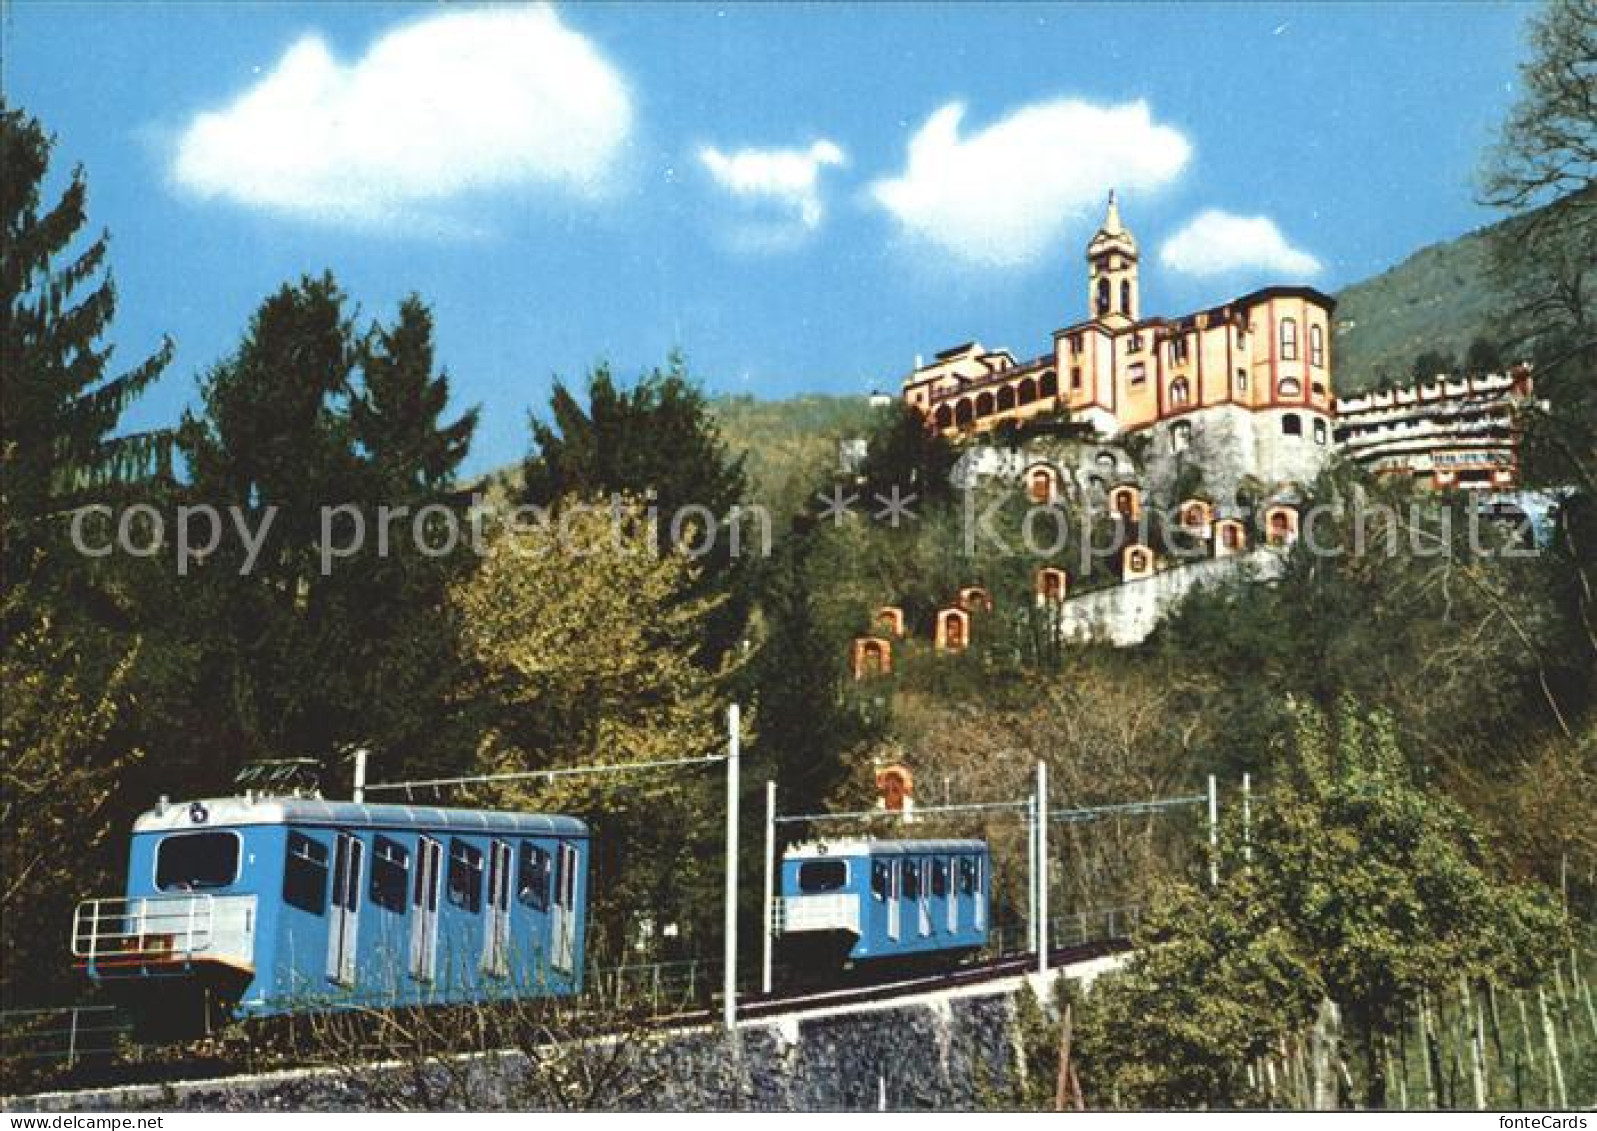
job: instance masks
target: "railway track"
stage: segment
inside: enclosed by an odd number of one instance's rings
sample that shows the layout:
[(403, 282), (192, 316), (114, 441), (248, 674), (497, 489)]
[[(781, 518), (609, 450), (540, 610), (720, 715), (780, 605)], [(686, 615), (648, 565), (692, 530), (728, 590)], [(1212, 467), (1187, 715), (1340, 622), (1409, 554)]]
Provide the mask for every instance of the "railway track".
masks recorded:
[[(989, 962), (910, 978), (868, 982), (842, 988), (749, 996), (738, 1006), (737, 1019), (742, 1024), (791, 1015), (872, 1005), (948, 990), (983, 985), (1024, 975), (1036, 969), (1037, 959), (1034, 953), (1004, 956)], [(84, 1063), (67, 1078), (57, 1080), (50, 1094), (92, 1093), (115, 1087), (212, 1083), (262, 1071), (223, 1059), (212, 1063)], [(1050, 950), (1050, 969), (1056, 969), (1129, 949), (1129, 939), (1114, 938)], [(657, 1032), (718, 1025), (722, 1014), (718, 1008), (680, 1011), (644, 1019), (644, 1028)], [(273, 1066), (272, 1072), (313, 1071), (326, 1066), (309, 1063), (299, 1066), (289, 1063)], [(636, 1021), (620, 1021), (613, 1030), (617, 1035), (637, 1029)], [(380, 1051), (374, 1048), (373, 1055), (381, 1059)]]

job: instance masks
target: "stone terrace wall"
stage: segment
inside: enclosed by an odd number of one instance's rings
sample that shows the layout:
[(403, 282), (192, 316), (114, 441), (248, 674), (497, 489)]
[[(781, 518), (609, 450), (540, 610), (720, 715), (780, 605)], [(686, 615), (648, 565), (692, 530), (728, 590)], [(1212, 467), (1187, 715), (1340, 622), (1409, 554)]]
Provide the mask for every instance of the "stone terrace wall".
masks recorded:
[[(1016, 979), (978, 990), (826, 1015), (797, 1016), (747, 1024), (733, 1037), (717, 1029), (679, 1030), (585, 1049), (590, 1066), (614, 1054), (617, 1084), (584, 1103), (602, 1108), (647, 1110), (876, 1110), (883, 1097), (891, 1110), (967, 1110), (1000, 1104), (1025, 1068), (1016, 1053), (1021, 994), (1033, 994), (1029, 980)], [(528, 1058), (516, 1052), (453, 1059), (450, 1063), (368, 1065), (275, 1073), (213, 1081), (42, 1095), (7, 1100), (7, 1110), (65, 1111), (144, 1110), (211, 1111), (350, 1110), (429, 1107), (484, 1110), (555, 1107), (548, 1085), (528, 1086)]]

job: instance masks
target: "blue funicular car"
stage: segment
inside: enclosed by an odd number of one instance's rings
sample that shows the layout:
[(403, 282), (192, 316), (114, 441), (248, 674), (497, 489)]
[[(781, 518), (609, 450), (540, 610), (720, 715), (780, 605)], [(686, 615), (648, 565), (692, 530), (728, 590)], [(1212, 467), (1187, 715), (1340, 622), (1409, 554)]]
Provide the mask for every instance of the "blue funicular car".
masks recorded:
[(576, 818), (528, 813), (331, 801), (314, 794), (263, 795), (251, 790), (241, 796), (159, 804), (134, 822), (125, 895), (82, 901), (73, 920), (72, 953), (91, 979), (132, 1006), (136, 1019), (163, 1029), (224, 1014), (259, 1017), (350, 1007), (384, 1008), (575, 994), (582, 986), (590, 830)]
[(784, 969), (800, 980), (820, 978), (844, 968), (881, 972), (897, 967), (906, 971), (950, 964), (987, 945), (991, 862), (987, 844), (980, 840), (899, 840), (849, 839), (804, 843), (784, 852), (775, 927)]

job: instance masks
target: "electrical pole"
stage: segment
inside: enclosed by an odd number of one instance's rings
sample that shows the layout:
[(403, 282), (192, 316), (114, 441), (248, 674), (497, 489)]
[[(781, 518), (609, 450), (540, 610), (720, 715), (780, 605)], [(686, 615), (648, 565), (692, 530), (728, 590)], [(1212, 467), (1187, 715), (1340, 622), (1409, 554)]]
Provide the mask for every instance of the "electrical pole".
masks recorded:
[(728, 707), (728, 752), (726, 762), (726, 853), (724, 902), (723, 1011), (724, 1026), (729, 1032), (736, 1029), (737, 897), (738, 875), (739, 764), (740, 760), (740, 712), (738, 704), (734, 703)]
[(1251, 776), (1248, 772), (1242, 775), (1242, 811), (1243, 833), (1243, 857), (1245, 862), (1251, 863), (1252, 854), (1251, 843)]
[(1217, 887), (1219, 876), (1218, 823), (1218, 802), (1216, 776), (1211, 773), (1208, 777), (1207, 789), (1208, 823), (1210, 866), (1209, 870), (1211, 887)]
[(768, 780), (766, 786), (765, 854), (764, 897), (762, 919), (763, 941), (761, 987), (763, 993), (769, 995), (772, 991), (772, 953), (774, 941), (774, 877), (776, 846), (775, 839), (776, 817), (776, 782)]
[(1048, 830), (1049, 812), (1046, 762), (1039, 760), (1036, 767), (1036, 797), (1037, 801), (1036, 820), (1037, 865), (1036, 872), (1037, 896), (1037, 948), (1038, 974), (1048, 973), (1049, 957), (1049, 909), (1048, 905), (1049, 889)]

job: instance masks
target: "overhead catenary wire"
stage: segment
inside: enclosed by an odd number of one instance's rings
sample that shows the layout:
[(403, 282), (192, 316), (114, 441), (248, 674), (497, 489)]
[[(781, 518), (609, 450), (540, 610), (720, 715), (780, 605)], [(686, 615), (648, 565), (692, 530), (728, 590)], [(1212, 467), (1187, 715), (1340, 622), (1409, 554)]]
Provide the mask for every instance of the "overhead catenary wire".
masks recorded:
[(705, 756), (625, 763), (614, 763), (445, 778), (426, 779), (402, 782), (365, 784), (364, 792), (408, 792), (418, 789), (434, 789), (446, 787), (553, 778), (591, 774), (635, 771), (720, 763), (727, 760), (727, 754), (720, 753)]

